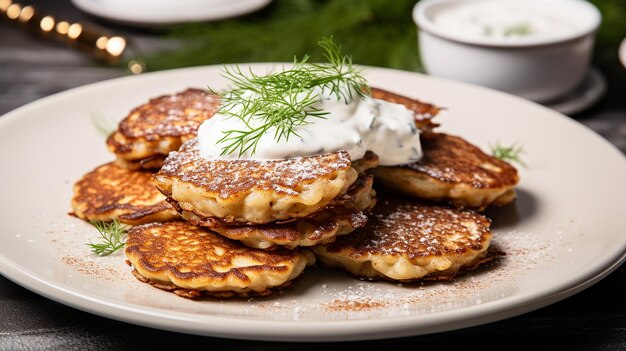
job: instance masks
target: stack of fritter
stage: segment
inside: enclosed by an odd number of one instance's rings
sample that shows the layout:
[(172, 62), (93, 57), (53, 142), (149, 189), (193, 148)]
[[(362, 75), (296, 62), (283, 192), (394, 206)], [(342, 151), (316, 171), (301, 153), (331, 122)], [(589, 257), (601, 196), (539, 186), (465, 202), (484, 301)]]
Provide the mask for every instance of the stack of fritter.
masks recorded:
[(218, 97), (203, 90), (191, 88), (175, 94), (160, 96), (132, 110), (128, 116), (119, 123), (118, 128), (107, 139), (107, 146), (116, 156), (115, 162), (105, 164), (86, 174), (75, 184), (72, 205), (74, 212), (78, 217), (91, 221), (111, 221), (115, 218), (124, 223), (133, 225), (158, 221), (168, 221), (179, 217), (175, 210), (166, 202), (166, 198), (152, 185), (152, 174), (162, 166), (163, 159), (172, 151), (177, 150), (184, 141), (194, 138), (201, 123), (212, 116), (220, 105)]
[(110, 150), (116, 154), (116, 163), (106, 164), (87, 174), (75, 185), (72, 205), (77, 216), (87, 220), (118, 220), (135, 226), (128, 231), (125, 253), (140, 280), (187, 297), (207, 295), (219, 297), (265, 295), (287, 286), (317, 259), (328, 267), (340, 267), (361, 279), (384, 279), (404, 282), (425, 279), (450, 279), (458, 272), (472, 268), (484, 261), (491, 241), (490, 220), (478, 212), (491, 205), (504, 205), (514, 201), (518, 174), (511, 165), (486, 154), (461, 138), (432, 131), (438, 126), (432, 120), (440, 111), (436, 106), (373, 87), (372, 97), (402, 104), (415, 113), (416, 125), (422, 132), (423, 159), (412, 164), (378, 167), (378, 157), (370, 151), (362, 160), (352, 160), (346, 151), (282, 160), (210, 160), (200, 156), (195, 135), (200, 124), (214, 114), (219, 104), (217, 96), (196, 89), (157, 98), (131, 111), (107, 141)]

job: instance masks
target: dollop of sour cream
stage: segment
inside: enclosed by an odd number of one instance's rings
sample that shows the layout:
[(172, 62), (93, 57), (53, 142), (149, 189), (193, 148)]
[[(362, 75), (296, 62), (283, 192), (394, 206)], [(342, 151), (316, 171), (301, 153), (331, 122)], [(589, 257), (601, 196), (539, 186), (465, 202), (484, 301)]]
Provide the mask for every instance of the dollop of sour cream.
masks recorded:
[[(354, 92), (352, 101), (346, 101), (321, 90), (318, 100), (313, 107), (327, 113), (323, 118), (307, 117), (308, 124), (294, 128), (297, 135), (291, 135), (288, 140), (274, 140), (275, 129), (271, 129), (261, 136), (254, 153), (250, 150), (241, 155), (236, 152), (226, 155), (221, 155), (223, 148), (226, 144), (216, 142), (224, 136), (224, 131), (235, 130), (247, 130), (245, 124), (238, 118), (219, 113), (202, 123), (197, 134), (200, 153), (206, 159), (256, 159), (260, 160), (281, 159), (313, 155), (344, 150), (349, 153), (353, 161), (362, 158), (368, 149), (378, 155), (380, 165), (395, 165), (418, 161), (423, 156), (420, 141), (420, 131), (416, 128), (413, 111), (409, 110), (402, 105), (368, 97), (360, 98)], [(254, 126), (255, 120), (251, 120)]]
[(549, 39), (565, 36), (578, 29), (577, 23), (556, 6), (550, 6), (549, 1), (510, 1), (492, 0), (490, 1), (470, 1), (446, 8), (434, 15), (432, 21), (442, 29), (470, 38), (490, 39), (500, 41), (522, 42), (526, 40)]

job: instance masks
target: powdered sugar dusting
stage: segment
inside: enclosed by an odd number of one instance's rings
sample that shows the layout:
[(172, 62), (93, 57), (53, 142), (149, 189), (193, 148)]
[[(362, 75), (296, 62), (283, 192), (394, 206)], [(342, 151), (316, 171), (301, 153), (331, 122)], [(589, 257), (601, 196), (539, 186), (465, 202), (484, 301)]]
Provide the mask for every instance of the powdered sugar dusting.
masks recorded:
[[(485, 266), (457, 277), (452, 282), (425, 282), (397, 284), (383, 281), (373, 282), (357, 280), (338, 270), (330, 270), (313, 267), (307, 268), (302, 277), (295, 281), (292, 289), (281, 291), (267, 298), (208, 300), (188, 300), (138, 281), (131, 273), (131, 268), (124, 263), (126, 256), (120, 253), (105, 257), (99, 257), (91, 253), (85, 243), (98, 240), (98, 233), (90, 224), (64, 213), (43, 213), (32, 215), (34, 225), (45, 230), (56, 264), (52, 265), (56, 279), (78, 289), (117, 301), (174, 312), (252, 320), (268, 320), (343, 321), (422, 315), (426, 317), (432, 313), (466, 308), (508, 298), (525, 289), (524, 285), (537, 281), (538, 272), (550, 272), (554, 270), (558, 250), (562, 247), (576, 247), (569, 241), (578, 239), (564, 235), (577, 223), (568, 224), (568, 227), (554, 229), (551, 234), (527, 225), (517, 225), (509, 230), (496, 229), (491, 245), (496, 251), (504, 251), (506, 255)], [(398, 212), (391, 216), (400, 220), (408, 220), (409, 216)], [(25, 241), (32, 238), (17, 232), (14, 237)], [(384, 198), (378, 205), (385, 206)]]
[[(457, 277), (451, 282), (423, 282), (398, 284), (380, 281), (376, 282), (362, 281), (349, 276), (341, 271), (310, 267), (306, 269), (302, 277), (295, 282), (292, 289), (281, 291), (270, 297), (246, 299), (210, 299), (197, 301), (185, 299), (140, 282), (132, 276), (130, 267), (125, 264), (125, 255), (121, 253), (106, 257), (94, 256), (85, 245), (89, 240), (97, 240), (98, 234), (94, 227), (79, 219), (62, 214), (58, 216), (33, 217), (38, 221), (51, 221), (57, 224), (48, 228), (47, 235), (58, 263), (55, 274), (69, 284), (122, 301), (169, 311), (247, 319), (282, 320), (309, 320), (322, 321), (371, 319), (434, 313), (468, 307), (506, 298), (517, 293), (520, 285), (529, 280), (528, 275), (535, 276), (536, 272), (550, 269), (558, 248), (565, 244), (561, 236), (546, 236), (542, 233), (517, 229), (495, 232), (491, 247), (507, 253), (486, 266)], [(400, 212), (395, 217), (405, 218)]]
[(173, 152), (169, 154), (157, 176), (174, 177), (184, 182), (188, 182), (214, 193), (218, 193), (220, 197), (226, 198), (234, 194), (256, 190), (274, 191), (281, 194), (292, 195), (298, 195), (298, 191), (304, 185), (312, 183), (321, 178), (334, 178), (342, 171), (348, 170), (351, 166), (351, 159), (347, 152), (341, 151), (315, 156), (303, 157), (281, 160), (211, 160), (203, 158), (199, 153), (197, 139), (195, 138), (185, 143), (178, 152)]
[(368, 218), (366, 214), (360, 211), (351, 214), (350, 223), (351, 221), (351, 226), (355, 228), (360, 228), (366, 225), (369, 219)]
[(52, 245), (54, 257), (60, 264), (57, 268), (57, 276), (64, 276), (66, 281), (76, 282), (85, 280), (90, 283), (80, 283), (84, 288), (89, 289), (99, 290), (98, 284), (102, 283), (112, 288), (123, 286), (133, 281), (134, 277), (128, 275), (130, 268), (123, 263), (125, 258), (123, 252), (117, 252), (109, 256), (98, 256), (90, 251), (87, 243), (99, 241), (99, 234), (96, 228), (82, 220), (62, 214), (58, 214), (66, 218), (57, 218), (58, 225), (51, 226), (46, 233)]
[(526, 275), (540, 269), (547, 269), (555, 258), (555, 252), (562, 243), (560, 238), (548, 240), (534, 233), (519, 232), (514, 230), (506, 233), (498, 233), (493, 240), (492, 245), (494, 251), (505, 252), (504, 256), (498, 255), (495, 260), (480, 268), (457, 277), (452, 282), (432, 282), (426, 281), (393, 285), (388, 282), (355, 282), (346, 288), (334, 289), (330, 286), (323, 289), (321, 295), (328, 296), (328, 300), (321, 305), (327, 313), (343, 314), (349, 319), (376, 318), (439, 312), (478, 305), (505, 298), (518, 292), (518, 281), (524, 281)]
[(481, 251), (489, 244), (490, 237), (489, 226), (489, 219), (473, 211), (464, 211), (441, 207), (421, 204), (414, 201), (383, 199), (374, 208), (374, 212), (365, 228), (354, 234), (339, 239), (334, 243), (327, 246), (327, 252), (336, 252), (348, 250), (353, 257), (373, 254), (378, 255), (407, 255), (410, 260), (420, 257), (459, 254), (470, 250)]

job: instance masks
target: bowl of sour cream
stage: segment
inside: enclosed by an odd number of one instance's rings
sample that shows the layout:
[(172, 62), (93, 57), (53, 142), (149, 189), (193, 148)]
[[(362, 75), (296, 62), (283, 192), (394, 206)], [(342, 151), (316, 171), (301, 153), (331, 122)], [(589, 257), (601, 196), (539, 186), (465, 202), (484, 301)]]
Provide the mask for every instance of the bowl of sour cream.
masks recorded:
[(537, 102), (545, 102), (559, 98), (574, 90), (582, 82), (589, 70), (596, 33), (601, 22), (601, 14), (595, 6), (585, 0), (422, 0), (416, 4), (413, 10), (413, 18), (418, 27), (420, 56), (425, 70), (429, 74), (469, 82), (507, 92)]

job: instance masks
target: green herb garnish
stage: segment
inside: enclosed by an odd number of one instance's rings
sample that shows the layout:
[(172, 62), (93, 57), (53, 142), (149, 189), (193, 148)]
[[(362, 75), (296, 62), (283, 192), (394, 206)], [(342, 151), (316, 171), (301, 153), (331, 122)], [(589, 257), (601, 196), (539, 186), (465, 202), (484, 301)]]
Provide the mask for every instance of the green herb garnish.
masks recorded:
[(106, 256), (115, 252), (124, 247), (125, 243), (125, 239), (128, 227), (116, 219), (111, 222), (96, 221), (92, 221), (91, 224), (94, 225), (100, 234), (100, 241), (97, 243), (90, 242), (86, 245), (90, 247), (92, 252), (100, 256)]
[(521, 145), (513, 144), (507, 147), (500, 144), (498, 143), (494, 146), (490, 146), (491, 152), (494, 157), (499, 159), (505, 161), (515, 162), (525, 167), (527, 165), (520, 159), (520, 154), (524, 152)]
[(112, 122), (105, 117), (102, 113), (97, 113), (95, 112), (91, 114), (91, 119), (94, 126), (98, 131), (103, 136), (107, 137), (114, 132), (116, 128)]
[(519, 24), (512, 25), (504, 29), (504, 35), (508, 37), (513, 35), (522, 36), (530, 35), (533, 32), (531, 27), (530, 24), (526, 23), (517, 23)]
[(325, 51), (324, 56), (328, 63), (308, 63), (309, 56), (305, 55), (301, 60), (294, 60), (293, 68), (260, 76), (251, 71), (244, 73), (238, 65), (231, 69), (226, 66), (224, 75), (235, 87), (222, 93), (213, 92), (221, 96), (222, 103), (218, 112), (230, 118), (239, 118), (246, 127), (239, 130), (224, 131), (223, 137), (216, 142), (223, 145), (221, 155), (227, 155), (237, 151), (239, 157), (249, 151), (254, 154), (259, 141), (265, 133), (272, 130), (274, 140), (278, 142), (284, 139), (288, 141), (291, 136), (299, 136), (295, 128), (311, 123), (311, 118), (325, 118), (326, 112), (318, 109), (314, 106), (319, 100), (322, 91), (348, 103), (356, 97), (361, 98), (370, 91), (367, 82), (361, 75), (361, 69), (354, 67), (351, 58), (341, 54), (341, 48), (334, 43), (332, 38), (323, 38), (318, 44)]

